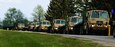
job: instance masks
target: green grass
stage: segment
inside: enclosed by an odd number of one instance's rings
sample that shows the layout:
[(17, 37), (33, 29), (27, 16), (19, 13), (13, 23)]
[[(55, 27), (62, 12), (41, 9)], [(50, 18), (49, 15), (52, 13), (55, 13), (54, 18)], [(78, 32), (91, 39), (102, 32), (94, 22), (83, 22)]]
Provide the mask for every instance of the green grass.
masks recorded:
[(55, 36), (51, 35), (46, 35), (35, 33), (28, 33), (16, 32), (6, 31), (4, 30), (0, 30), (0, 47), (103, 47), (99, 45), (90, 41), (75, 39), (71, 38), (67, 38), (59, 36), (53, 35)]

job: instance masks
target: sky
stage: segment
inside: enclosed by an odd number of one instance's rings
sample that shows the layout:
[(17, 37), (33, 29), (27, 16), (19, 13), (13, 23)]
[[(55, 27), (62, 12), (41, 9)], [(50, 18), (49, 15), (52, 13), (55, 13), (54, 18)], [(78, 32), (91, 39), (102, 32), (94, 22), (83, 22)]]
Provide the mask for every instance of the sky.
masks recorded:
[(44, 11), (47, 11), (48, 6), (50, 2), (50, 0), (0, 0), (0, 20), (3, 20), (5, 16), (4, 14), (6, 13), (9, 8), (14, 8), (14, 7), (21, 10), (23, 12), (24, 16), (25, 17), (29, 20), (32, 20), (33, 16), (32, 18), (33, 9), (38, 5), (41, 5), (43, 7)]

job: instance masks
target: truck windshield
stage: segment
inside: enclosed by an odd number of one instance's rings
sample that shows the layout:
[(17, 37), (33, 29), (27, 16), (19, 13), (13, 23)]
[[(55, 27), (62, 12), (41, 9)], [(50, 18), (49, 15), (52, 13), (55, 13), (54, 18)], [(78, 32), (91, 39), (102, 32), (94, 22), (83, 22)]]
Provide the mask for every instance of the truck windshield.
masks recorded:
[(47, 25), (50, 25), (50, 22), (47, 22)]
[(80, 18), (78, 19), (78, 23), (80, 23), (84, 20), (81, 18)]
[(54, 23), (59, 24), (60, 24), (60, 20), (58, 20)]
[(61, 24), (65, 24), (65, 21), (61, 21)]
[(72, 17), (71, 22), (75, 23), (79, 23), (83, 21), (83, 19), (81, 18), (73, 18)]
[(42, 22), (43, 25), (44, 23), (44, 25), (48, 23), (46, 22)]
[(58, 20), (54, 23), (59, 24), (65, 24), (65, 21), (62, 20)]
[(95, 11), (93, 11), (92, 14), (91, 18), (99, 18), (99, 12)]
[(100, 18), (109, 18), (109, 16), (108, 12), (100, 12)]
[(91, 18), (109, 18), (109, 15), (107, 11), (93, 11), (92, 14)]
[(77, 22), (77, 18), (73, 18), (72, 17), (71, 22), (76, 23)]
[(50, 25), (50, 22), (45, 22), (45, 21), (40, 24), (44, 25)]
[(18, 26), (24, 26), (24, 24), (18, 24)]

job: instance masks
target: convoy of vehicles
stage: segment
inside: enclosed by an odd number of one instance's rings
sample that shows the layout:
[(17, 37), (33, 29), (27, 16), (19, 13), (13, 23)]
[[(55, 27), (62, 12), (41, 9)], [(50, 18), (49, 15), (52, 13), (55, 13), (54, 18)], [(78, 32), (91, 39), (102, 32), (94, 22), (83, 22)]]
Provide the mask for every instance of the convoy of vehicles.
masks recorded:
[[(50, 21), (47, 20), (41, 21), (41, 25), (37, 24), (33, 22), (31, 23), (27, 26), (26, 26), (23, 24), (17, 24), (19, 25), (15, 28), (18, 30), (24, 30), (35, 31), (39, 31), (37, 32), (42, 31), (43, 31), (55, 33), (65, 33), (80, 34), (88, 34), (92, 33), (92, 34), (96, 32), (100, 33), (101, 32), (102, 32), (102, 33), (107, 35), (110, 27), (111, 28), (113, 29), (110, 31), (114, 31), (111, 33), (113, 33), (113, 37), (115, 37), (115, 31), (113, 27), (113, 25), (112, 27), (110, 23), (111, 21), (111, 16), (112, 16), (108, 11), (104, 10), (89, 10), (91, 11), (87, 11), (85, 17), (81, 16), (72, 16), (68, 18), (67, 19), (69, 20), (61, 19), (54, 19), (53, 21), (53, 25), (51, 25)], [(115, 24), (115, 22), (112, 21), (112, 25)], [(97, 30), (98, 30), (102, 30), (99, 32)], [(85, 19), (85, 23), (84, 21)], [(50, 27), (52, 28), (49, 28)]]

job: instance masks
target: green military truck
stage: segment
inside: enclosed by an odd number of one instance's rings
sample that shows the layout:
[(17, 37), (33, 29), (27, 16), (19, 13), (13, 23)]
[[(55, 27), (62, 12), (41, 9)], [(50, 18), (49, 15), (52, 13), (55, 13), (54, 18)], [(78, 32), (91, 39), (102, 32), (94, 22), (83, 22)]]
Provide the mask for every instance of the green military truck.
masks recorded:
[[(110, 25), (109, 22), (110, 24), (110, 16), (111, 16), (109, 12), (104, 10), (91, 10), (86, 13), (87, 20), (84, 26), (84, 29), (86, 29), (86, 32), (89, 34), (93, 34), (97, 32), (99, 33), (97, 34), (103, 33), (101, 34), (107, 35), (108, 34), (108, 30)], [(95, 30), (95, 31), (94, 32), (94, 30)], [(99, 31), (100, 30), (102, 31)]]
[(51, 26), (51, 25), (50, 21), (46, 20), (42, 21), (41, 22), (41, 26), (39, 27), (39, 31), (47, 31), (49, 29), (47, 28)]

